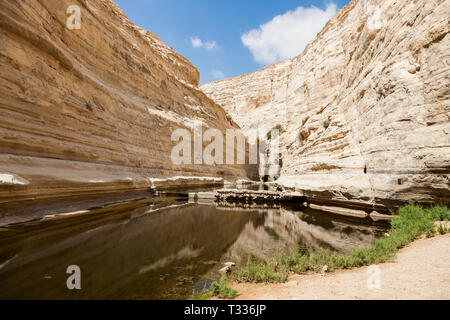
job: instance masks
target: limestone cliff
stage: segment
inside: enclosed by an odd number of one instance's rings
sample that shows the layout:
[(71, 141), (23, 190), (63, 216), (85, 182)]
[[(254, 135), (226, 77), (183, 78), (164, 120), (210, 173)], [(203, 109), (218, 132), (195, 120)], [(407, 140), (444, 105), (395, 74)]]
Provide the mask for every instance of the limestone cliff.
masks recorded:
[[(231, 127), (224, 111), (198, 89), (199, 73), (186, 59), (167, 46), (155, 35), (134, 25), (111, 0), (6, 0), (0, 2), (0, 202), (147, 189), (151, 186), (151, 179), (179, 176), (220, 177), (229, 178), (247, 176), (246, 167), (240, 166), (174, 165), (171, 160), (171, 149), (176, 144), (171, 141), (172, 131), (179, 128), (190, 129), (195, 121), (202, 121), (204, 126), (223, 130)], [(81, 15), (81, 29), (67, 28), (68, 10), (69, 5), (79, 6)]]
[(285, 131), (279, 138), (283, 163), (278, 182), (302, 189), (311, 200), (374, 207), (392, 206), (411, 200), (423, 202), (450, 202), (450, 138), (450, 0), (353, 0), (333, 18), (299, 56), (267, 67), (255, 73), (204, 85), (200, 88), (227, 111), (240, 126), (246, 129), (257, 128), (266, 131), (279, 123)]

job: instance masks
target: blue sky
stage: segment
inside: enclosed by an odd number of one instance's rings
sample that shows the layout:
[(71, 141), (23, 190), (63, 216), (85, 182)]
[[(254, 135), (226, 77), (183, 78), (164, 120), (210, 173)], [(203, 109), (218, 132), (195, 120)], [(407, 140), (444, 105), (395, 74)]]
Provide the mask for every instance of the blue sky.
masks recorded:
[(267, 65), (301, 53), (306, 43), (312, 39), (330, 17), (350, 1), (348, 0), (202, 0), (114, 0), (133, 23), (158, 35), (165, 43), (190, 60), (200, 70), (201, 84), (255, 71)]

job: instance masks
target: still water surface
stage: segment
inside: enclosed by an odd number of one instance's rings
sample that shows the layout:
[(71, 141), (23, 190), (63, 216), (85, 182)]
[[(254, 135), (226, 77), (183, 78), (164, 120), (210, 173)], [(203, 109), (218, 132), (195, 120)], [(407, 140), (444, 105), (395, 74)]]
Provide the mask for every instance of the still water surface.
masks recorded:
[[(201, 289), (206, 284), (221, 277), (218, 272), (225, 262), (245, 263), (249, 257), (260, 258), (281, 251), (289, 251), (298, 247), (307, 252), (313, 252), (321, 248), (343, 252), (372, 244), (386, 230), (381, 226), (374, 226), (367, 222), (350, 221), (309, 209), (302, 211), (294, 207), (269, 209), (253, 209), (221, 208), (214, 205), (192, 203), (176, 198), (158, 198), (139, 201), (93, 211), (88, 214), (31, 223), (0, 229), (0, 298), (5, 299), (184, 299), (195, 289)], [(66, 270), (69, 265), (78, 265), (81, 269), (81, 291), (69, 291), (66, 286), (67, 277)]]

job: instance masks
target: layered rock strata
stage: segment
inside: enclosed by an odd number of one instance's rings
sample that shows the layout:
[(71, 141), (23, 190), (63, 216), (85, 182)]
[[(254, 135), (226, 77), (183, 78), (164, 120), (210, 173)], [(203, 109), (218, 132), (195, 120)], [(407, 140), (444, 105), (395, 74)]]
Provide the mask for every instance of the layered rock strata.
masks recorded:
[[(216, 177), (228, 179), (245, 178), (251, 168), (241, 165), (175, 165), (171, 160), (171, 150), (177, 144), (171, 141), (172, 132), (178, 128), (191, 130), (197, 123), (203, 123), (203, 129), (211, 128), (223, 130), (234, 127), (227, 120), (225, 111), (198, 89), (199, 74), (189, 61), (161, 42), (157, 36), (134, 25), (111, 0), (25, 0), (21, 1), (7, 0), (0, 3), (0, 202), (18, 201), (79, 195), (94, 195), (152, 188), (152, 178), (163, 179), (177, 176)], [(67, 23), (74, 12), (67, 9), (73, 5), (78, 6), (81, 16), (79, 29), (69, 29)], [(189, 186), (191, 179), (183, 179), (176, 184)], [(194, 179), (193, 185), (199, 185), (199, 179)]]
[(450, 203), (450, 35), (450, 1), (446, 0), (353, 0), (328, 22), (324, 28), (299, 56), (264, 68), (258, 72), (204, 85), (201, 89), (224, 108), (240, 126), (247, 130), (258, 129), (264, 133), (278, 124), (283, 128), (279, 140), (283, 166), (279, 172), (272, 173), (281, 185), (299, 188), (310, 200), (344, 205), (383, 208), (399, 205), (409, 201)]

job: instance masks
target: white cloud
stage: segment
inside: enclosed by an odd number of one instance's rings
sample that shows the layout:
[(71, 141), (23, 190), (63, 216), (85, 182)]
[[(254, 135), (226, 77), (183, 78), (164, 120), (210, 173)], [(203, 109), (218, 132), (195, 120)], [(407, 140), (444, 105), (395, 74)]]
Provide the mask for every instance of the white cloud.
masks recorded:
[(212, 50), (217, 47), (217, 43), (214, 41), (207, 41), (205, 42), (200, 39), (201, 38), (195, 37), (190, 37), (190, 39), (191, 43), (194, 48), (201, 48), (203, 47), (209, 51)]
[(208, 42), (204, 43), (204, 45), (207, 50), (211, 50), (215, 48), (216, 46), (216, 42), (214, 41), (210, 42)]
[(202, 40), (197, 37), (192, 37), (190, 38), (192, 46), (195, 48), (199, 48), (203, 46), (203, 44)]
[(225, 74), (222, 71), (218, 70), (214, 70), (212, 73), (213, 78), (219, 80), (223, 79), (225, 78)]
[(276, 16), (270, 21), (262, 25), (256, 29), (252, 29), (241, 37), (243, 43), (252, 53), (256, 61), (263, 64), (270, 64), (285, 59), (293, 57), (301, 53), (306, 46), (317, 34), (323, 28), (327, 21), (337, 13), (338, 7), (332, 3), (327, 5), (325, 10), (314, 7), (305, 8), (301, 6), (292, 11), (289, 11), (284, 14)]

